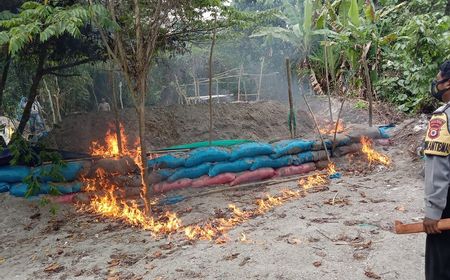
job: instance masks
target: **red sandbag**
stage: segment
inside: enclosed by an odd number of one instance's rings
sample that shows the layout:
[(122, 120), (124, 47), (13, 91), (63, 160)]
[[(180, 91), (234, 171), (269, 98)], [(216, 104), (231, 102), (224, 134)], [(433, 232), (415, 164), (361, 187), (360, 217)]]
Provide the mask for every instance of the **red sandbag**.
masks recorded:
[(207, 176), (203, 176), (200, 178), (193, 181), (192, 186), (194, 188), (198, 188), (210, 186), (220, 185), (227, 184), (235, 180), (236, 176), (234, 173), (224, 173), (217, 176), (211, 177)]
[(391, 146), (393, 143), (392, 139), (376, 139), (375, 142), (377, 145), (384, 146)]
[(276, 174), (275, 170), (272, 168), (261, 168), (254, 171), (248, 171), (244, 172), (240, 175), (234, 180), (232, 181), (231, 186), (237, 185), (245, 183), (260, 181), (274, 177)]
[(311, 171), (317, 170), (316, 169), (316, 167), (314, 163), (307, 163), (297, 166), (290, 166), (284, 167), (277, 169), (277, 176), (283, 177), (286, 176), (290, 176), (307, 173)]
[(158, 193), (181, 189), (189, 187), (192, 185), (192, 179), (181, 179), (174, 182), (168, 183), (170, 182), (164, 182), (153, 185), (154, 191)]

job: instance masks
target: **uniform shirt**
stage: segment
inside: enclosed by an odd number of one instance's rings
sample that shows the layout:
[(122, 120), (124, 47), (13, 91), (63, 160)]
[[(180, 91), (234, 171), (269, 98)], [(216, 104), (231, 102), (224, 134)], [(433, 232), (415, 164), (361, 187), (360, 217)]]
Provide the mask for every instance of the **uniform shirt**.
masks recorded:
[[(450, 181), (450, 156), (426, 155), (425, 160), (425, 217), (436, 220), (441, 219), (442, 214), (447, 205), (447, 197)], [(445, 113), (447, 117), (447, 123), (445, 124), (450, 131), (449, 119), (450, 113), (450, 102), (436, 110), (433, 114), (440, 114)]]

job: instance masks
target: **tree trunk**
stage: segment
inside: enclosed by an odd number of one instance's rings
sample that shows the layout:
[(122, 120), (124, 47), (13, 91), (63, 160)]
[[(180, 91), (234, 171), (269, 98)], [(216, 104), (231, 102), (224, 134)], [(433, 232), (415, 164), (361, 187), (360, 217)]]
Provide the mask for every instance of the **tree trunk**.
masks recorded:
[[(146, 85), (146, 81), (142, 81), (138, 86), (139, 96), (138, 100), (137, 109), (139, 128), (139, 137), (141, 153), (141, 162), (140, 166), (141, 170), (141, 179), (142, 191), (141, 196), (144, 201), (145, 205), (145, 210), (147, 215), (151, 215), (150, 199), (151, 197), (152, 191), (148, 183), (148, 175), (147, 154), (147, 150), (145, 144), (145, 97), (147, 89)], [(147, 79), (147, 75), (144, 75), (145, 79)]]
[(50, 106), (52, 113), (53, 125), (57, 123), (55, 110), (54, 107), (53, 102), (52, 95), (49, 89), (45, 80), (44, 78), (43, 82), (46, 90), (48, 94), (48, 98), (49, 100)]
[(213, 33), (211, 46), (210, 50), (209, 61), (209, 67), (208, 71), (209, 77), (208, 91), (209, 95), (209, 145), (211, 146), (212, 142), (213, 134), (212, 136), (213, 130), (213, 120), (212, 99), (212, 89), (213, 69), (213, 53), (215, 45), (216, 39), (216, 32), (214, 29)]
[(32, 80), (32, 84), (30, 88), (28, 99), (16, 133), (22, 135), (26, 126), (26, 125), (29, 120), (32, 106), (37, 96), (38, 92), (39, 85), (41, 80), (44, 75), (44, 65), (46, 58), (47, 54), (45, 48), (39, 55), (38, 62), (34, 76)]
[(112, 87), (112, 101), (113, 109), (115, 117), (115, 122), (116, 132), (118, 147), (119, 155), (122, 156), (123, 154), (121, 133), (119, 117), (118, 112), (116, 88), (115, 78), (115, 74), (111, 68), (108, 73), (109, 75), (109, 81)]
[(445, 11), (445, 15), (450, 16), (450, 0), (448, 0), (447, 3)]
[(11, 56), (8, 54), (5, 65), (3, 68), (2, 75), (0, 81), (0, 112), (3, 112), (3, 95), (6, 84), (7, 79), (11, 61)]

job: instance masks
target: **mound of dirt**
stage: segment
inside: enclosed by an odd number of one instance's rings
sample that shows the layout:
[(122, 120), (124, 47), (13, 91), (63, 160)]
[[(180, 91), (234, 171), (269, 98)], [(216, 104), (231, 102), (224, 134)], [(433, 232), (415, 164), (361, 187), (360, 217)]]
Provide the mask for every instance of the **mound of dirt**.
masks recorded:
[[(288, 105), (273, 101), (266, 101), (254, 103), (230, 103), (214, 104), (213, 115), (213, 139), (245, 139), (267, 141), (278, 139), (285, 139), (290, 137), (287, 123), (288, 117)], [(200, 141), (207, 141), (209, 137), (209, 111), (207, 103), (196, 105), (179, 105), (164, 107), (153, 107), (148, 109), (146, 113), (146, 147), (153, 149)], [(50, 133), (50, 146), (60, 149), (79, 152), (88, 152), (91, 141), (98, 141), (102, 143), (108, 129), (113, 128), (114, 114), (110, 112), (92, 112), (72, 115), (64, 119), (62, 123)], [(304, 104), (298, 104), (295, 108), (302, 108), (297, 111), (297, 136), (303, 138), (314, 137), (314, 124)], [(120, 120), (124, 126), (128, 139), (128, 144), (133, 146), (138, 136), (138, 124), (136, 114), (133, 109), (125, 109), (120, 112)], [(344, 121), (361, 123), (367, 120), (367, 112), (357, 109), (352, 105), (346, 103), (342, 116)], [(311, 105), (319, 122), (328, 119), (328, 103), (318, 98), (311, 99)], [(339, 108), (339, 103), (334, 101), (333, 108), (335, 119)]]

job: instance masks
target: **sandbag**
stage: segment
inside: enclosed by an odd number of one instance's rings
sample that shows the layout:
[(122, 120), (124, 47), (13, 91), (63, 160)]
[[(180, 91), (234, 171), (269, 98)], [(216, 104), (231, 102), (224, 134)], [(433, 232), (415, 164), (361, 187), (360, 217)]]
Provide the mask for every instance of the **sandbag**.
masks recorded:
[(334, 156), (339, 157), (343, 156), (350, 153), (355, 153), (361, 151), (362, 147), (362, 145), (363, 144), (355, 143), (347, 146), (343, 146), (335, 149), (334, 154)]
[(359, 143), (362, 136), (365, 136), (371, 139), (377, 139), (381, 138), (381, 133), (378, 127), (368, 127), (365, 125), (359, 125), (355, 124), (354, 126), (353, 124), (347, 133), (347, 136), (350, 137), (351, 141), (354, 143)]
[[(323, 160), (328, 159), (328, 156), (326, 155), (330, 155), (330, 150), (328, 150), (328, 154), (325, 150), (321, 150), (319, 151), (313, 151), (312, 154), (312, 161), (314, 161), (314, 162)], [(300, 163), (311, 162), (309, 161), (304, 161)]]
[(157, 193), (168, 192), (166, 191), (177, 190), (187, 188), (191, 186), (192, 184), (192, 179), (188, 179), (184, 178), (186, 179), (181, 179), (174, 182), (168, 183), (170, 182), (164, 182), (153, 185), (153, 190)]
[(251, 170), (256, 170), (262, 168), (269, 167), (274, 168), (278, 168), (291, 165), (298, 164), (298, 157), (289, 155), (274, 159), (268, 156), (262, 156), (255, 158), (254, 162), (250, 169)]
[(52, 188), (54, 188), (62, 194), (67, 194), (80, 192), (82, 188), (83, 184), (80, 182), (72, 182), (68, 183), (61, 183), (53, 184), (55, 183), (47, 184), (41, 184), (40, 190), (39, 194), (48, 194), (50, 193)]
[(232, 162), (217, 163), (213, 166), (210, 169), (208, 174), (210, 177), (214, 177), (224, 173), (228, 173), (229, 172), (234, 173), (238, 173), (244, 171), (250, 170), (251, 167), (254, 161), (254, 159), (247, 158), (243, 159), (242, 159)]
[(295, 162), (298, 163), (294, 165), (299, 165), (305, 163), (314, 161), (314, 154), (318, 151), (313, 152), (310, 151), (306, 152), (300, 153), (296, 156), (297, 158)]
[(110, 159), (101, 159), (94, 163), (88, 175), (89, 178), (93, 178), (99, 170), (103, 170), (106, 175), (113, 175), (115, 176), (120, 175), (124, 175), (128, 174), (133, 173), (139, 170), (139, 168), (131, 157), (122, 157), (124, 158)]
[(271, 155), (272, 158), (278, 158), (287, 155), (292, 155), (300, 153), (305, 151), (309, 151), (313, 148), (314, 141), (309, 141), (294, 139), (296, 140), (284, 140), (277, 142), (273, 144), (274, 148), (274, 154)]
[(329, 164), (328, 160), (323, 160), (315, 162), (316, 169), (320, 169), (319, 170), (327, 168)]
[(206, 147), (204, 148), (199, 148), (192, 151), (188, 153), (185, 163), (185, 167), (193, 167), (208, 162), (218, 162), (227, 161), (230, 157), (230, 151), (224, 148), (214, 147)]
[(276, 174), (275, 170), (272, 168), (264, 168), (253, 171), (247, 171), (236, 177), (236, 179), (232, 181), (230, 185), (232, 186), (241, 184), (246, 183), (260, 181), (274, 177)]
[(56, 166), (52, 164), (40, 166), (33, 169), (33, 175), (37, 177), (40, 182), (47, 182), (51, 181), (55, 182), (68, 181), (74, 181), (78, 176), (83, 167), (82, 163), (76, 162), (68, 162), (65, 167), (61, 167), (60, 172), (63, 178), (58, 178), (48, 175), (51, 171), (51, 169)]
[(22, 180), (30, 174), (31, 170), (29, 167), (23, 166), (3, 166), (1, 167), (0, 168), (0, 182), (11, 183), (15, 183), (22, 182)]
[(232, 173), (225, 173), (214, 177), (204, 176), (200, 178), (193, 181), (192, 186), (194, 188), (198, 188), (211, 186), (222, 185), (227, 184), (233, 181), (236, 177), (236, 175)]
[(162, 169), (158, 170), (154, 170), (149, 174), (148, 178), (148, 182), (151, 184), (153, 184), (161, 182), (165, 180), (175, 173), (176, 170), (174, 169)]
[(235, 161), (242, 158), (250, 157), (254, 157), (262, 155), (269, 155), (273, 153), (274, 152), (274, 148), (270, 144), (264, 143), (247, 143), (240, 145), (233, 148), (230, 159), (231, 161)]
[(19, 183), (11, 186), (9, 191), (11, 195), (18, 197), (25, 197), (26, 194), (28, 190), (28, 185), (23, 183)]
[(277, 176), (283, 177), (287, 176), (291, 176), (296, 175), (308, 173), (308, 172), (316, 170), (316, 167), (314, 163), (307, 163), (297, 166), (293, 166), (283, 167), (276, 170), (277, 174)]
[(168, 154), (149, 160), (147, 163), (149, 168), (153, 169), (174, 168), (183, 167), (185, 164), (186, 155), (182, 153), (170, 153), (172, 154)]
[(176, 170), (167, 180), (168, 182), (172, 182), (185, 178), (194, 179), (199, 178), (204, 175), (207, 175), (212, 165), (211, 163), (205, 163), (198, 166), (189, 168), (181, 168)]
[(9, 191), (10, 187), (11, 186), (7, 183), (0, 183), (0, 193), (7, 192)]

